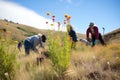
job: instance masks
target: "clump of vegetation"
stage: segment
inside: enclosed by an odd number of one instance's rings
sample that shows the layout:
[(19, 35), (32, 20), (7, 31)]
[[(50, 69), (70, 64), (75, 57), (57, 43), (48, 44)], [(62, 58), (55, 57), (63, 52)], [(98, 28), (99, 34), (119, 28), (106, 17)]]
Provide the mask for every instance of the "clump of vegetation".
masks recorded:
[(16, 53), (14, 52), (16, 52), (14, 48), (13, 50), (15, 51), (13, 51), (10, 49), (11, 45), (10, 47), (9, 43), (4, 42), (0, 42), (0, 80), (14, 80), (15, 78), (15, 74), (16, 70), (15, 72), (16, 68), (16, 63), (17, 65), (16, 60)]
[[(68, 68), (69, 67), (70, 55), (70, 49), (71, 51), (70, 45), (67, 34), (65, 33), (60, 33), (62, 32), (57, 33), (53, 32), (54, 33), (51, 33), (50, 37), (49, 35), (48, 46), (48, 51), (50, 55), (50, 58), (52, 62), (54, 69), (58, 76), (58, 77), (63, 78), (65, 72)], [(52, 38), (49, 38), (51, 37), (52, 35)]]

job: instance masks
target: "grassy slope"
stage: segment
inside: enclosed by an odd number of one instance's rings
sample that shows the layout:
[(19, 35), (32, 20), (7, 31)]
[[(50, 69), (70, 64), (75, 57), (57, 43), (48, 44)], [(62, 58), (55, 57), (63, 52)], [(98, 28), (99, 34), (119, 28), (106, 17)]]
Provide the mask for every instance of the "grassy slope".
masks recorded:
[[(12, 32), (12, 38), (19, 41), (19, 40), (23, 40), (25, 37), (36, 34), (41, 33), (47, 34), (47, 30), (37, 29), (30, 26), (25, 26), (27, 25), (13, 23), (7, 22), (3, 20), (0, 20), (0, 29), (3, 29), (4, 28), (8, 31)], [(78, 33), (78, 35), (77, 33), (78, 37), (85, 38), (85, 35), (83, 34)]]
[[(25, 37), (36, 34), (41, 33), (47, 34), (47, 30), (37, 29), (30, 26), (25, 26), (27, 25), (13, 23), (7, 22), (3, 20), (0, 20), (0, 29), (3, 29), (4, 28), (8, 31), (12, 32), (12, 38), (19, 41), (24, 39)], [(119, 29), (115, 30), (104, 35), (104, 37), (105, 41), (110, 43), (113, 42), (120, 42), (120, 27)], [(78, 38), (85, 38), (85, 34), (77, 33)]]
[(117, 43), (115, 42), (120, 42), (120, 28), (117, 29), (109, 33), (105, 34), (105, 36), (104, 37), (107, 42), (115, 43), (113, 42)]
[[(118, 42), (117, 44), (113, 43), (109, 44), (105, 47), (104, 47), (100, 45), (96, 46), (93, 48), (89, 47), (91, 46), (86, 46), (86, 45), (80, 42), (77, 43), (77, 47), (76, 49), (71, 51), (70, 56), (70, 64), (69, 68), (65, 74), (65, 80), (103, 80), (120, 80), (120, 45), (119, 41), (120, 39), (118, 35), (115, 39), (114, 36), (112, 36), (110, 35), (113, 33), (111, 33), (104, 35), (106, 36), (111, 36), (107, 39), (111, 41), (109, 42), (116, 40), (114, 41)], [(61, 80), (56, 77), (56, 73), (54, 71), (52, 67), (51, 60), (50, 62), (49, 58), (44, 60), (39, 67), (36, 64), (36, 57), (39, 55), (34, 53), (29, 55), (31, 56), (25, 57), (24, 49), (22, 47), (22, 52), (17, 51), (17, 55), (18, 61), (20, 64), (20, 68), (21, 69), (17, 70), (17, 75), (16, 73), (17, 80)], [(30, 32), (33, 32), (40, 33), (38, 32), (46, 33), (46, 31), (40, 30), (34, 28), (19, 24), (10, 23), (0, 20), (0, 28), (5, 28), (9, 31), (12, 32), (12, 37), (16, 37), (16, 39), (24, 39), (26, 36), (26, 34), (30, 34)], [(20, 27), (22, 29), (17, 29), (16, 27)], [(42, 51), (41, 47), (38, 51)], [(118, 29), (117, 33), (119, 31)], [(84, 36), (85, 35), (81, 36), (84, 37)], [(119, 34), (114, 34), (117, 35)], [(29, 32), (27, 32), (28, 30)], [(13, 47), (15, 47), (14, 45)], [(116, 39), (117, 38), (119, 39)]]
[[(69, 68), (65, 73), (65, 79), (63, 80), (119, 80), (120, 78), (120, 47), (120, 43), (118, 44), (110, 44), (105, 47), (104, 47), (100, 45), (93, 48), (89, 47), (91, 46), (86, 46), (86, 45), (79, 42), (77, 43), (77, 47), (76, 49), (71, 51), (70, 56), (70, 61)], [(38, 66), (36, 66), (36, 58), (38, 55), (33, 52), (27, 57), (23, 57), (24, 53), (24, 49), (19, 55), (19, 62), (21, 63), (21, 67), (20, 71), (17, 76), (18, 78), (18, 80), (61, 80), (63, 79), (59, 79), (54, 72), (53, 66), (49, 58), (47, 58)], [(38, 50), (41, 51), (42, 49)]]
[(40, 29), (42, 30), (38, 29), (28, 26), (20, 24), (12, 23), (1, 20), (0, 21), (0, 29), (6, 28), (5, 29), (8, 31), (6, 32), (11, 32), (11, 35), (12, 39), (16, 40), (20, 41), (18, 40), (23, 40), (25, 37), (36, 34), (41, 33), (46, 33), (46, 30), (44, 30)]

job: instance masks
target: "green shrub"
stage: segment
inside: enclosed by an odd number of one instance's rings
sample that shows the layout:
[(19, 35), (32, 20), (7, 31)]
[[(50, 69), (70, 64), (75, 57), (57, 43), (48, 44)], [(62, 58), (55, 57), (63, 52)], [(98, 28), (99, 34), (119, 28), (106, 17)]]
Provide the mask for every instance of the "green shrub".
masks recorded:
[(15, 76), (14, 78), (15, 74), (15, 68), (16, 64), (15, 66), (16, 62), (16, 58), (15, 51), (10, 50), (13, 48), (9, 48), (11, 47), (6, 43), (0, 43), (0, 80), (14, 80)]
[(60, 77), (64, 76), (64, 72), (68, 69), (69, 65), (70, 57), (70, 52), (71, 48), (70, 47), (70, 43), (68, 39), (68, 35), (65, 33), (60, 32), (58, 33), (52, 32), (54, 33), (49, 34), (51, 35), (47, 37), (49, 38), (48, 42), (48, 49), (50, 56), (50, 58), (53, 64), (54, 69), (59, 77)]

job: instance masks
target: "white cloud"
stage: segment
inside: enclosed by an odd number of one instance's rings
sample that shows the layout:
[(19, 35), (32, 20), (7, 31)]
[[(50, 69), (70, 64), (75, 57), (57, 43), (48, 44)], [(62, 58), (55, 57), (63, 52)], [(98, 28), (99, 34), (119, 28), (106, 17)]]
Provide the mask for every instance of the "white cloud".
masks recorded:
[[(22, 6), (15, 3), (2, 0), (1, 2), (0, 0), (0, 19), (6, 19), (10, 20), (14, 22), (17, 22), (23, 24), (28, 25), (41, 29), (49, 29), (47, 28), (52, 29), (58, 30), (57, 29), (57, 27), (53, 28), (52, 26), (51, 28), (49, 24), (49, 28), (46, 24), (46, 21), (49, 21), (47, 22), (52, 23), (52, 21), (47, 19), (46, 18), (41, 16), (33, 11)], [(55, 23), (55, 26), (57, 26), (57, 23)]]

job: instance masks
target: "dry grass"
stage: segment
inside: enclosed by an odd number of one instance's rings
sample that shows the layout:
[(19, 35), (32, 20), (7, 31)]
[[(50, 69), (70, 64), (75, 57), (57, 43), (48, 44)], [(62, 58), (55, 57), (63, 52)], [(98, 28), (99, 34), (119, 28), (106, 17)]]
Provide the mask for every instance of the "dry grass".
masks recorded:
[[(33, 27), (24, 25), (23, 24), (19, 24), (7, 22), (3, 20), (0, 20), (0, 29), (1, 29), (5, 28), (9, 34), (10, 31), (11, 33), (11, 38), (15, 40), (20, 41), (24, 39), (25, 37), (35, 34), (39, 33), (48, 34), (48, 30), (37, 29)], [(78, 33), (78, 35), (77, 33), (78, 37), (83, 38), (85, 38), (85, 35), (83, 34)], [(53, 30), (52, 32), (54, 32)]]
[[(95, 48), (88, 47), (90, 46), (85, 46), (84, 44), (78, 43), (76, 50), (72, 50), (70, 54), (70, 61), (69, 68), (65, 73), (65, 75), (64, 80), (118, 80), (120, 79), (119, 75), (120, 77), (120, 44), (112, 44), (105, 46), (104, 47), (99, 45), (94, 47)], [(49, 58), (44, 59), (42, 63), (38, 66), (37, 67), (36, 58), (37, 56), (41, 54), (37, 54), (33, 52), (28, 56), (25, 56), (24, 51), (24, 49), (23, 48), (21, 53), (17, 53), (19, 54), (18, 61), (21, 65), (20, 66), (20, 70), (18, 70), (18, 74), (15, 76), (17, 76), (17, 80), (63, 80), (58, 78), (52, 66), (53, 66)], [(40, 50), (41, 52), (41, 49)]]
[[(120, 80), (120, 45), (119, 40), (115, 39), (119, 42), (117, 44), (113, 43), (110, 43), (106, 46), (104, 46), (98, 45), (94, 47), (86, 46), (86, 45), (79, 42), (78, 41), (76, 49), (71, 51), (70, 54), (70, 59), (69, 68), (65, 73), (64, 78), (58, 78), (58, 76), (54, 70), (53, 67), (53, 65), (49, 58), (45, 58), (40, 64), (41, 65), (37, 65), (37, 61), (36, 58), (41, 54), (37, 54), (33, 52), (28, 56), (25, 56), (24, 50), (23, 46), (21, 52), (17, 51), (17, 61), (19, 64), (20, 65), (15, 77), (16, 77), (16, 80)], [(15, 24), (6, 22), (0, 20), (0, 28), (5, 28), (9, 31), (12, 32), (12, 36), (16, 38), (17, 39), (21, 40), (25, 38), (27, 33), (16, 28), (16, 27), (20, 27), (26, 30), (28, 30), (32, 32), (37, 32), (37, 33), (41, 32), (41, 31), (31, 28), (32, 27), (28, 28), (27, 26), (19, 24)], [(11, 49), (16, 49), (17, 44), (12, 44), (16, 46), (11, 47)], [(40, 53), (42, 50), (43, 49), (39, 49)], [(43, 31), (42, 33), (48, 33), (44, 31)]]
[(93, 48), (89, 47), (86, 47), (84, 51), (81, 52), (75, 51), (74, 50), (71, 54), (71, 66), (70, 70), (74, 72), (75, 73), (71, 73), (75, 76), (77, 76), (77, 79), (82, 80), (87, 80), (91, 79), (98, 80), (118, 80), (120, 79), (119, 75), (120, 77), (120, 69), (119, 71), (120, 63), (120, 44), (112, 44), (110, 45), (109, 45), (105, 47), (101, 46), (97, 46)]
[[(27, 25), (13, 23), (7, 22), (3, 20), (0, 20), (0, 29), (1, 29), (5, 28), (5, 30), (6, 28), (8, 35), (10, 31), (11, 35), (11, 38), (15, 40), (21, 41), (22, 40), (27, 36), (39, 33), (46, 33), (46, 30), (44, 30), (40, 29), (42, 30), (34, 28), (30, 26), (25, 26)], [(20, 28), (22, 29), (19, 29)]]

